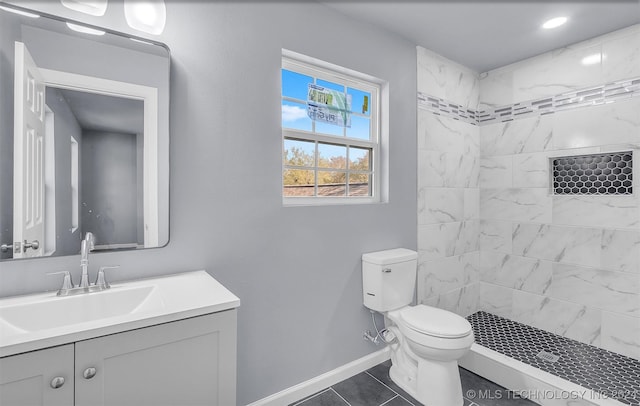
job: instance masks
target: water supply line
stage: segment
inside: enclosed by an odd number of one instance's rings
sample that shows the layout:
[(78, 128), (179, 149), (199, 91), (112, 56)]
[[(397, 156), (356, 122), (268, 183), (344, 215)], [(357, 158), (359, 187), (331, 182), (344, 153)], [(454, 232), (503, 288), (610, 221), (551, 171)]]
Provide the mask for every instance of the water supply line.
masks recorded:
[(381, 342), (388, 344), (392, 344), (397, 338), (394, 333), (385, 328), (381, 330), (378, 329), (375, 319), (375, 311), (370, 310), (372, 321), (374, 327), (375, 335), (369, 331), (365, 331), (363, 337), (364, 339), (373, 342), (376, 346)]

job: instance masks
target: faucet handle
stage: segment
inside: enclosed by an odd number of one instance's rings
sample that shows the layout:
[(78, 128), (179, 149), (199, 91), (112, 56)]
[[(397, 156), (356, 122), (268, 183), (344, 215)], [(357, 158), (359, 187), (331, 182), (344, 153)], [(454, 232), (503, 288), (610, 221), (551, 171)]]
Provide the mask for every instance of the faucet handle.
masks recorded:
[(69, 271), (57, 271), (59, 272), (55, 272), (47, 273), (48, 276), (61, 274), (64, 275), (63, 282), (62, 286), (58, 292), (58, 296), (59, 295), (63, 294), (61, 293), (68, 290), (73, 289), (74, 286), (72, 280), (71, 275)]
[(100, 267), (97, 276), (96, 280), (95, 285), (96, 286), (103, 289), (107, 289), (111, 287), (110, 286), (105, 277), (105, 270), (108, 269), (115, 269), (120, 267), (120, 265), (115, 265), (117, 266), (106, 266)]

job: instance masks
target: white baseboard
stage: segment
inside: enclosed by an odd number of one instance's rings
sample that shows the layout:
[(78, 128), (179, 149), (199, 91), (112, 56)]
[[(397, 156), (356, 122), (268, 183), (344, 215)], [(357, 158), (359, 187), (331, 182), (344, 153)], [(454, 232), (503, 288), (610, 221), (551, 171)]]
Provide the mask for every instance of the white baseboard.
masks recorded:
[(306, 381), (249, 404), (248, 406), (280, 406), (287, 405), (302, 399), (370, 368), (389, 359), (390, 355), (388, 347), (375, 352)]
[[(475, 373), (504, 387), (529, 398), (540, 405), (549, 406), (625, 406), (619, 401), (605, 397), (598, 393), (519, 361), (477, 344), (473, 344), (470, 351), (459, 360), (459, 365), (468, 370)], [(489, 396), (493, 394), (471, 391), (464, 396), (473, 402), (475, 397)]]

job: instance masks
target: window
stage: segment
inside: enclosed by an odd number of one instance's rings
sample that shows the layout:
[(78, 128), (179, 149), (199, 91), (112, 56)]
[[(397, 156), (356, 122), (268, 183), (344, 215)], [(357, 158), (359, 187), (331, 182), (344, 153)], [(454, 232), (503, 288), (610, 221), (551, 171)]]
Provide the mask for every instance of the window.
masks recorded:
[(327, 204), (334, 203), (375, 202), (380, 201), (380, 145), (379, 102), (380, 84), (362, 74), (320, 62), (309, 63), (284, 56), (282, 63), (282, 105), (283, 165), (282, 175), (283, 183), (283, 199), (285, 204)]

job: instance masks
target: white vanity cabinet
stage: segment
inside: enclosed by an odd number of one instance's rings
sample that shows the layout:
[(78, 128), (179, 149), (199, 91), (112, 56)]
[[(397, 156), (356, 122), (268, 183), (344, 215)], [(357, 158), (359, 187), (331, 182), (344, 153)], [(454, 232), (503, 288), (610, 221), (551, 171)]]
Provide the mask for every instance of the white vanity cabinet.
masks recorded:
[[(235, 405), (236, 359), (236, 309), (192, 318), (79, 342), (75, 343), (75, 406), (148, 406), (173, 405), (187, 406), (218, 405), (222, 406)], [(95, 369), (95, 375), (88, 380), (85, 376), (91, 376)]]
[(73, 405), (74, 397), (74, 344), (69, 344), (61, 346), (7, 357), (0, 358), (0, 406), (64, 406)]
[[(223, 311), (75, 342), (67, 345), (0, 358), (0, 406), (34, 405), (116, 406), (175, 405), (185, 406), (216, 405), (235, 405), (236, 385), (236, 309)], [(52, 388), (51, 381), (59, 375), (66, 380), (63, 385), (57, 389)]]

